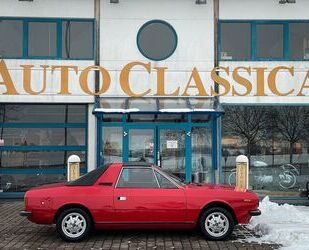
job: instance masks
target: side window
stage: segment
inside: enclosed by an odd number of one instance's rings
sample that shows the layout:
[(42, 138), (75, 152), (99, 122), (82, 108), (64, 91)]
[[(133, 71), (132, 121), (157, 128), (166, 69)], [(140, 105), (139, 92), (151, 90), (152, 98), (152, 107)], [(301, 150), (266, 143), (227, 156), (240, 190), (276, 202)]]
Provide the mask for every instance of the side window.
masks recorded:
[(117, 187), (120, 188), (125, 188), (123, 187), (130, 188), (159, 188), (152, 169), (144, 167), (145, 168), (123, 168), (121, 175), (119, 179)]
[(163, 176), (163, 175), (156, 171), (155, 171), (160, 187), (166, 189), (177, 189), (177, 186), (169, 180)]

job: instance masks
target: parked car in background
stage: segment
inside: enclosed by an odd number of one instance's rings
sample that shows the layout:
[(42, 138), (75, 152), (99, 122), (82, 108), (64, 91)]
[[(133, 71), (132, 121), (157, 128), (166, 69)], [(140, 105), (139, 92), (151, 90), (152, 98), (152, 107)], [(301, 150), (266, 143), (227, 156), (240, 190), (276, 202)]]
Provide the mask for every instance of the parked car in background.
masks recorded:
[(222, 240), (227, 238), (232, 232), (235, 225), (248, 223), (251, 217), (260, 214), (258, 207), (259, 200), (256, 194), (247, 190), (238, 190), (233, 187), (207, 184), (186, 183), (174, 176), (163, 171), (158, 167), (145, 163), (114, 163), (90, 172), (76, 180), (70, 182), (46, 185), (29, 190), (25, 195), (25, 210), (20, 213), (31, 221), (40, 224), (56, 224), (57, 231), (64, 240), (71, 241), (79, 241), (88, 236), (92, 229), (123, 228), (183, 228), (192, 229), (198, 226), (206, 238), (213, 240)]

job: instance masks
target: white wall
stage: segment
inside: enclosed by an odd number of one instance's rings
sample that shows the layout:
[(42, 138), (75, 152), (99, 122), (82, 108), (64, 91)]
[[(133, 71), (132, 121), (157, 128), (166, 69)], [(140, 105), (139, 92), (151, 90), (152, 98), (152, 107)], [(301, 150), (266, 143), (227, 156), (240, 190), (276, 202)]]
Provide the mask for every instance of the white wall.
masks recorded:
[(0, 16), (25, 17), (51, 17), (86, 18), (94, 18), (94, 0), (34, 0), (33, 2), (13, 0), (0, 0)]
[(97, 167), (96, 162), (96, 121), (95, 117), (92, 113), (94, 106), (93, 104), (89, 104), (88, 107), (88, 139), (87, 137), (88, 142), (87, 161), (88, 172), (95, 169)]
[[(88, 61), (76, 60), (72, 61), (68, 60), (20, 60), (6, 59), (4, 60), (13, 83), (18, 95), (0, 95), (0, 102), (38, 102), (51, 103), (55, 102), (62, 103), (94, 103), (94, 97), (90, 95), (85, 94), (80, 87), (79, 78), (81, 71), (90, 65), (94, 65), (93, 61)], [(26, 92), (23, 85), (24, 80), (23, 77), (23, 68), (19, 65), (33, 65), (31, 72), (31, 87), (33, 91), (42, 91), (44, 75), (41, 65), (47, 65), (49, 66), (46, 71), (46, 90), (42, 93), (38, 95), (31, 95)], [(79, 67), (77, 73), (72, 70), (69, 71), (68, 84), (70, 95), (62, 95), (58, 94), (61, 88), (60, 84), (61, 80), (61, 75), (59, 69), (51, 71), (51, 66), (58, 66), (63, 65), (69, 66), (70, 65)], [(88, 81), (91, 89), (94, 89), (94, 73), (89, 73)], [(3, 93), (7, 91), (6, 85), (0, 83), (0, 93)], [(3, 82), (1, 75), (0, 76), (0, 82)]]
[[(220, 66), (229, 67), (231, 72), (236, 68), (241, 66), (250, 67), (251, 69), (251, 76), (245, 70), (239, 70), (239, 75), (249, 80), (252, 84), (252, 90), (250, 95), (245, 97), (237, 96), (232, 96), (231, 92), (227, 95), (220, 98), (221, 103), (239, 103), (268, 104), (266, 103), (275, 104), (309, 104), (309, 88), (303, 88), (301, 92), (304, 96), (298, 96), (304, 82), (309, 86), (309, 79), (306, 80), (306, 76), (309, 70), (309, 62), (277, 62), (273, 61), (269, 62), (226, 62), (220, 62)], [(276, 80), (276, 88), (281, 93), (287, 93), (293, 91), (287, 96), (280, 96), (276, 95), (270, 90), (268, 82), (268, 77), (271, 70), (278, 66), (294, 67), (294, 77), (286, 70), (280, 70), (277, 75)], [(264, 86), (265, 96), (256, 96), (257, 90), (257, 74), (255, 68), (258, 67), (265, 67), (264, 82)], [(228, 76), (225, 72), (221, 72), (220, 75), (228, 80), (238, 93), (245, 93), (246, 91), (245, 87), (237, 83), (233, 78), (231, 73)]]
[(309, 0), (296, 0), (296, 4), (279, 4), (279, 0), (220, 0), (220, 19), (271, 19), (275, 20), (280, 19), (309, 19)]
[[(150, 60), (144, 57), (139, 51), (136, 42), (136, 38), (139, 28), (148, 21), (155, 19), (161, 19), (168, 22), (173, 26), (178, 36), (178, 45), (173, 55), (164, 61), (158, 62), (151, 62), (152, 67), (160, 66), (164, 66), (168, 67), (168, 75), (166, 81), (167, 88), (174, 89), (180, 85), (184, 87), (190, 77), (190, 73), (193, 67), (197, 67), (200, 71), (206, 71), (213, 67), (214, 54), (213, 41), (213, 5), (212, 0), (208, 0), (206, 5), (196, 5), (194, 0), (164, 0), (148, 1), (138, 0), (122, 1), (118, 4), (110, 4), (109, 1), (102, 1), (101, 6), (101, 64), (110, 71), (112, 79), (111, 90), (104, 95), (122, 95), (124, 94), (119, 86), (119, 72), (124, 65), (132, 61), (136, 61), (149, 62)], [(149, 95), (154, 95), (156, 88), (156, 75), (154, 71), (150, 76), (144, 73), (144, 69), (136, 69), (130, 79), (136, 89), (144, 90), (150, 87), (154, 90)]]

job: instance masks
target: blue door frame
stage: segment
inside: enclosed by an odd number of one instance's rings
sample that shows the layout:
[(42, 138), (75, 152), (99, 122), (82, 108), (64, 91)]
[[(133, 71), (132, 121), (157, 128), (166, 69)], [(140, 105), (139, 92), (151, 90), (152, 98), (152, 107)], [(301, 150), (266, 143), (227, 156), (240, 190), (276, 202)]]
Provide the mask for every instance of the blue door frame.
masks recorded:
[[(123, 129), (123, 161), (126, 162), (128, 161), (129, 149), (129, 129), (153, 129), (155, 138), (154, 139), (154, 143), (157, 150), (160, 150), (160, 145), (159, 138), (160, 130), (169, 129), (178, 129), (184, 130), (186, 134), (185, 141), (185, 167), (186, 181), (192, 181), (192, 145), (191, 134), (192, 128), (196, 127), (200, 127), (209, 128), (212, 130), (212, 165), (211, 182), (214, 183), (215, 181), (215, 170), (219, 169), (219, 176), (221, 176), (221, 167), (217, 165), (220, 164), (220, 156), (219, 156), (221, 145), (219, 145), (221, 142), (218, 131), (218, 118), (216, 115), (212, 115), (210, 120), (206, 123), (193, 123), (191, 118), (191, 114), (188, 114), (187, 122), (175, 123), (161, 123), (139, 122), (126, 122), (127, 115), (123, 115), (123, 118), (121, 122), (103, 122), (103, 115), (97, 115), (97, 132), (98, 136), (97, 139), (97, 160), (98, 166), (102, 166), (104, 164), (102, 155), (101, 155), (103, 132), (103, 127), (118, 127)], [(154, 159), (156, 164), (157, 161), (157, 155), (155, 150)]]

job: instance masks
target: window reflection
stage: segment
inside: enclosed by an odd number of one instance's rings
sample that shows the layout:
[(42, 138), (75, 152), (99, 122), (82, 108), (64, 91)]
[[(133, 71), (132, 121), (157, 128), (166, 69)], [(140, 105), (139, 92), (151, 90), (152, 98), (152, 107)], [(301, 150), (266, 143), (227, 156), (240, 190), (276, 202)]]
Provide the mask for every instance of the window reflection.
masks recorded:
[(50, 57), (56, 56), (57, 54), (57, 23), (55, 22), (29, 22), (29, 45), (28, 52), (29, 56)]
[(115, 162), (122, 162), (122, 139), (123, 135), (122, 128), (120, 127), (104, 127), (103, 130), (103, 139), (102, 152), (104, 164)]
[(309, 23), (292, 23), (290, 24), (289, 25), (289, 44), (290, 50), (289, 48), (291, 60), (292, 59), (297, 59), (301, 60), (305, 59), (309, 59)]
[(256, 43), (257, 47), (256, 49), (257, 57), (262, 58), (282, 58), (283, 56), (283, 25), (281, 24), (258, 24), (256, 27), (256, 33), (257, 39)]
[(67, 158), (65, 155), (70, 156), (68, 155), (77, 154), (80, 158), (82, 163), (82, 167), (85, 163), (85, 152), (80, 151), (78, 152), (53, 151), (52, 151), (0, 151), (0, 167), (7, 168), (62, 168), (62, 169), (66, 168)]
[(221, 60), (246, 60), (251, 58), (251, 23), (222, 23), (220, 27), (221, 27)]
[[(28, 104), (0, 104), (0, 137), (1, 141), (0, 150), (0, 192), (19, 192), (27, 190), (31, 187), (57, 181), (64, 179), (64, 173), (66, 169), (68, 157), (73, 154), (78, 155), (81, 160), (81, 168), (85, 170), (86, 162), (86, 153), (84, 148), (86, 144), (86, 139), (87, 105), (52, 105), (44, 104), (40, 105)], [(78, 151), (69, 151), (63, 146), (84, 146)], [(5, 168), (9, 168), (10, 174), (2, 174)], [(25, 169), (31, 172), (24, 174)], [(53, 150), (50, 150), (49, 146), (53, 146)], [(32, 174), (32, 172), (37, 172), (37, 174)], [(82, 123), (80, 125), (75, 123)]]
[(0, 38), (1, 36), (0, 43), (0, 58), (5, 57), (21, 57), (23, 52), (22, 51), (22, 47), (23, 25), (22, 21), (12, 20), (0, 20)]
[(76, 145), (74, 146), (81, 145), (85, 145), (85, 128), (3, 128), (2, 132), (2, 136), (1, 136), (4, 141), (4, 146), (51, 146)]
[(276, 107), (272, 106), (256, 107), (242, 106), (244, 107), (226, 106), (225, 109), (226, 113), (223, 119), (223, 149), (222, 156), (224, 181), (231, 184), (235, 184), (235, 163), (237, 155), (244, 154), (248, 156), (250, 165), (250, 172), (249, 176), (250, 184), (254, 190), (270, 191), (276, 194), (283, 194), (287, 192), (294, 192), (297, 196), (300, 189), (305, 188), (305, 184), (309, 178), (309, 156), (308, 143), (309, 107), (289, 106)]
[(195, 127), (197, 128), (192, 128), (191, 136), (192, 140), (192, 169), (193, 181), (198, 183), (201, 182), (206, 182), (210, 183), (211, 181), (212, 156), (212, 136), (211, 129), (207, 128), (202, 128)]
[(91, 22), (66, 21), (62, 23), (62, 54), (63, 58), (71, 58), (88, 59), (93, 57), (93, 23)]

